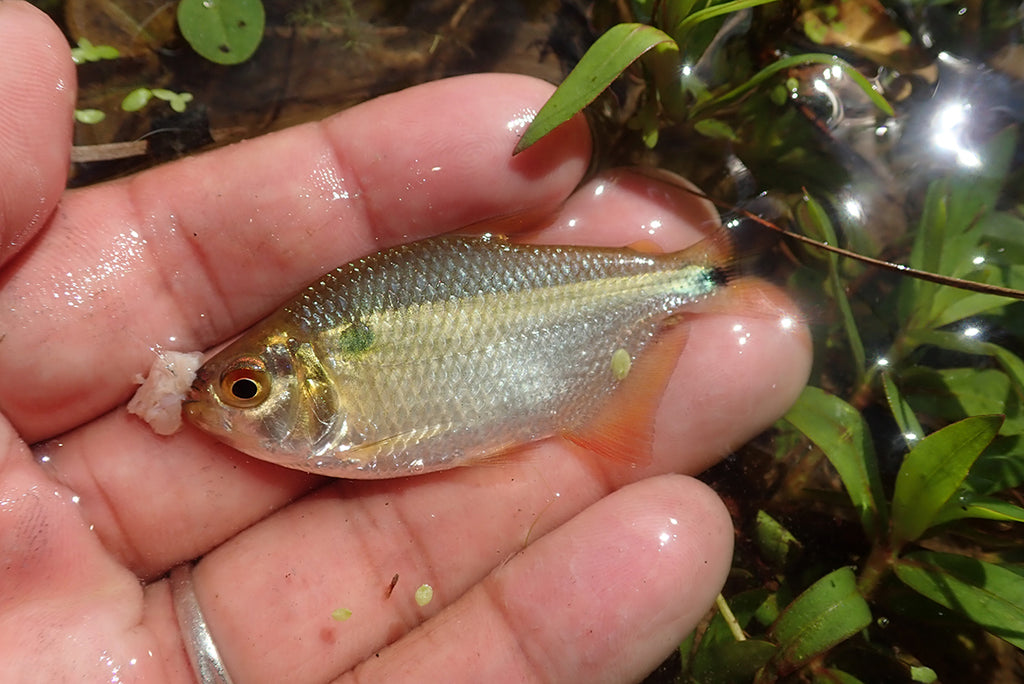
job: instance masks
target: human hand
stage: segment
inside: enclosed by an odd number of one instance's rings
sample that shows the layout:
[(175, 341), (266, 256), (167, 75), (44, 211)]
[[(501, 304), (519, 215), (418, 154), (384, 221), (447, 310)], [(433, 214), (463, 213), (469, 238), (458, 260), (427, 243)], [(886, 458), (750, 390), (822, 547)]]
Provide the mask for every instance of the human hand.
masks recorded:
[[(621, 681), (642, 678), (696, 625), (724, 581), (731, 555), (732, 523), (714, 493), (683, 473), (697, 473), (777, 418), (800, 390), (810, 361), (805, 331), (782, 330), (772, 316), (718, 313), (693, 318), (689, 339), (657, 416), (653, 462), (637, 469), (606, 461), (553, 438), (500, 463), (387, 482), (330, 481), (252, 460), (192, 429), (161, 439), (123, 409), (134, 375), (150, 366), (153, 345), (182, 350), (205, 349), (238, 332), (323, 271), (373, 250), (511, 213), (550, 214), (547, 225), (531, 240), (624, 245), (644, 238), (674, 249), (694, 240), (710, 211), (690, 196), (623, 172), (589, 182), (561, 206), (586, 169), (590, 137), (579, 118), (514, 160), (509, 154), (531, 113), (550, 92), (550, 86), (523, 77), (487, 75), (438, 82), (366, 103), (319, 124), (302, 126), (91, 188), (63, 193), (75, 76), (62, 37), (45, 17), (21, 2), (0, 2), (0, 93), (0, 260), (0, 581), (0, 681), (190, 681), (192, 676), (164, 574), (197, 556), (194, 591), (233, 681), (302, 682), (357, 676), (364, 681)], [(412, 600), (415, 587), (432, 584), (435, 599), (422, 608)], [(786, 298), (764, 285), (764, 296), (784, 310)], [(345, 622), (331, 618), (337, 608), (352, 610)]]

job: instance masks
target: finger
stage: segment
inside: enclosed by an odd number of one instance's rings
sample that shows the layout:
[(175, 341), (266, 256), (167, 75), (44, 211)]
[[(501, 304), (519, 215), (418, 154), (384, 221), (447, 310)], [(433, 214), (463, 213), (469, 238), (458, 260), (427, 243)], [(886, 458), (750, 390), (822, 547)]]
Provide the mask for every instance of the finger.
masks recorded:
[[(485, 479), (497, 467), (503, 498), (486, 495), (465, 503), (491, 516), (503, 516), (506, 495), (521, 503), (521, 515), (540, 517), (538, 531), (550, 528), (622, 483), (659, 472), (697, 472), (766, 427), (790, 405), (804, 383), (809, 368), (809, 345), (804, 328), (781, 329), (775, 319), (743, 312), (701, 317), (691, 322), (689, 340), (666, 391), (654, 425), (654, 459), (647, 469), (624, 467), (552, 441), (498, 466), (485, 466), (478, 476)], [(156, 437), (142, 424), (118, 411), (49, 445), (45, 451), (57, 478), (79, 493), (90, 521), (112, 552), (145, 577), (158, 576), (173, 564), (201, 554), (313, 486), (318, 481), (302, 474), (253, 461), (191, 429), (169, 438)], [(692, 223), (703, 225), (711, 219), (693, 196), (629, 174), (612, 174), (592, 181), (570, 200), (550, 228), (559, 238), (582, 244), (613, 240), (613, 235), (599, 233), (607, 224), (615, 227), (619, 244), (657, 238), (667, 249), (692, 240), (698, 233)], [(558, 506), (548, 510), (550, 488), (563, 492)], [(520, 539), (523, 533), (520, 526), (505, 531), (509, 538)], [(780, 297), (765, 285), (765, 297)], [(544, 231), (531, 237), (540, 240), (549, 236)], [(534, 457), (545, 458), (543, 467), (534, 463)]]
[[(415, 559), (396, 565), (400, 580), (387, 598), (391, 567), (374, 567), (375, 572), (351, 572), (362, 553), (380, 554), (365, 545), (334, 547), (331, 568), (285, 561), (274, 554), (240, 555), (228, 546), (210, 556), (196, 569), (197, 592), (229, 671), (244, 681), (322, 681), (358, 665), (354, 674), (363, 681), (400, 681), (422, 679), (423, 672), (444, 672), (447, 681), (625, 681), (651, 670), (698, 622), (723, 584), (731, 556), (732, 525), (721, 503), (705, 486), (688, 478), (667, 475), (621, 489), (528, 546), (506, 545), (499, 539), (481, 548), (475, 539), (449, 538), (442, 532), (413, 544), (397, 544)], [(413, 600), (416, 586), (431, 584), (435, 599), (422, 608)], [(460, 565), (487, 565), (478, 579), (467, 585)], [(223, 591), (232, 581), (253, 599), (240, 604)], [(290, 651), (267, 658), (272, 643), (288, 634)], [(339, 606), (351, 610), (351, 617), (341, 623), (330, 615)], [(237, 575), (245, 561), (261, 570)], [(489, 536), (483, 517), (478, 535)], [(334, 505), (326, 497), (318, 505)]]
[(76, 76), (65, 39), (57, 28), (43, 13), (27, 3), (18, 1), (0, 3), (0, 77), (0, 185), (0, 266), (22, 248), (43, 225), (54, 209), (66, 181), (73, 121), (72, 112), (76, 95)]
[(17, 439), (9, 424), (0, 418), (0, 558), (4, 559), (0, 566), (0, 682), (51, 681), (154, 681), (166, 674), (187, 672), (187, 662), (173, 650), (162, 649), (150, 625), (166, 625), (169, 621), (144, 612), (143, 590), (135, 576), (116, 563), (93, 535), (81, 515), (74, 493), (46, 479), (32, 460), (26, 445)]
[(722, 587), (732, 559), (732, 522), (717, 496), (698, 481), (668, 475), (631, 485), (604, 499), (511, 558), (447, 608), (397, 642), (367, 659), (352, 673), (351, 681), (416, 681), (425, 672), (445, 672), (449, 682), (493, 681), (602, 682), (636, 681), (654, 669), (700, 621)]
[(0, 407), (30, 442), (52, 436), (112, 408), (132, 392), (132, 377), (150, 366), (153, 345), (189, 350), (206, 348), (236, 333), (328, 269), (391, 244), (453, 229), (494, 216), (555, 208), (578, 182), (588, 162), (589, 138), (583, 120), (573, 120), (535, 148), (512, 159), (511, 152), (532, 108), (539, 106), (552, 87), (533, 79), (508, 75), (483, 75), (441, 81), (380, 98), (319, 123), (299, 127), (148, 171), (132, 178), (68, 194), (48, 230), (10, 265), (0, 302), (6, 336), (0, 346)]
[[(795, 398), (806, 376), (808, 357), (805, 334), (771, 325), (760, 331), (750, 320), (745, 343), (724, 343), (721, 335), (737, 335), (734, 317), (723, 315), (697, 318), (667, 395), (669, 425), (657, 425), (654, 460), (649, 467), (636, 469), (606, 463), (559, 440), (549, 440), (497, 466), (484, 465), (389, 482), (338, 482), (270, 516), (211, 552), (198, 567), (196, 576), (206, 589), (200, 593), (218, 640), (244, 668), (286, 638), (294, 647), (261, 664), (271, 679), (287, 669), (315, 679), (344, 670), (377, 651), (470, 590), (504, 560), (630, 480), (662, 472), (697, 469), (766, 426)], [(390, 580), (397, 573), (404, 593), (425, 580), (436, 587), (435, 604), (425, 611), (385, 597)], [(653, 197), (649, 211), (636, 210), (646, 226), (654, 216), (670, 221), (657, 191), (625, 195), (636, 208)], [(357, 632), (341, 632), (329, 614), (338, 607), (364, 617)], [(621, 180), (606, 187), (600, 197), (612, 198), (630, 183)], [(599, 216), (617, 215), (611, 199), (599, 204)], [(581, 206), (573, 206), (575, 225), (587, 224)], [(690, 392), (699, 400), (685, 403)]]

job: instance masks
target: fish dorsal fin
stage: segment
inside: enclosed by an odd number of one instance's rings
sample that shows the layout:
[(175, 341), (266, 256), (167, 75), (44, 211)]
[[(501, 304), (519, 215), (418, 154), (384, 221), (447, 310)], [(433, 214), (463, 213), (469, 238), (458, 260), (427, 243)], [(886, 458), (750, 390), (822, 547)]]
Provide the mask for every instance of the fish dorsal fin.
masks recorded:
[(619, 386), (607, 398), (593, 417), (580, 426), (566, 429), (559, 433), (566, 439), (590, 451), (615, 461), (644, 466), (651, 462), (653, 454), (654, 422), (666, 388), (688, 336), (688, 325), (681, 323), (683, 317), (676, 317), (670, 323), (628, 368)]

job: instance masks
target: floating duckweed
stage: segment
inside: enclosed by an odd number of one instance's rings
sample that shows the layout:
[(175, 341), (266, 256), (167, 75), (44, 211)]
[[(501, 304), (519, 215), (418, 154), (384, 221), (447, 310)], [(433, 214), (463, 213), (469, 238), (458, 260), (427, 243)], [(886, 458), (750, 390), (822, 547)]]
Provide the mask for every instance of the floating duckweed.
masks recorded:
[(623, 348), (619, 348), (614, 351), (611, 358), (611, 369), (614, 377), (618, 380), (622, 380), (626, 378), (630, 370), (632, 361), (629, 352)]
[(91, 108), (89, 109), (74, 109), (74, 117), (76, 121), (85, 124), (95, 124), (105, 120), (105, 113), (100, 110)]
[(350, 618), (352, 614), (351, 610), (344, 608), (339, 608), (334, 610), (331, 614), (332, 618), (337, 621), (344, 621)]
[(433, 597), (433, 588), (428, 584), (423, 584), (416, 589), (415, 594), (415, 600), (418, 605), (422, 607), (430, 603)]

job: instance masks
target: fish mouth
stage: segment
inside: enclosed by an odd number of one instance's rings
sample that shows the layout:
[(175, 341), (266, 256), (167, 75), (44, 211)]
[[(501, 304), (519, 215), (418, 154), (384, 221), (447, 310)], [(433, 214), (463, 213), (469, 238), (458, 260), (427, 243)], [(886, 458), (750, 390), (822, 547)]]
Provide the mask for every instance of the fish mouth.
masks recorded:
[(191, 417), (197, 417), (201, 409), (201, 397), (208, 391), (209, 385), (209, 370), (201, 367), (196, 373), (195, 377), (184, 397), (182, 401), (182, 409), (185, 414)]

